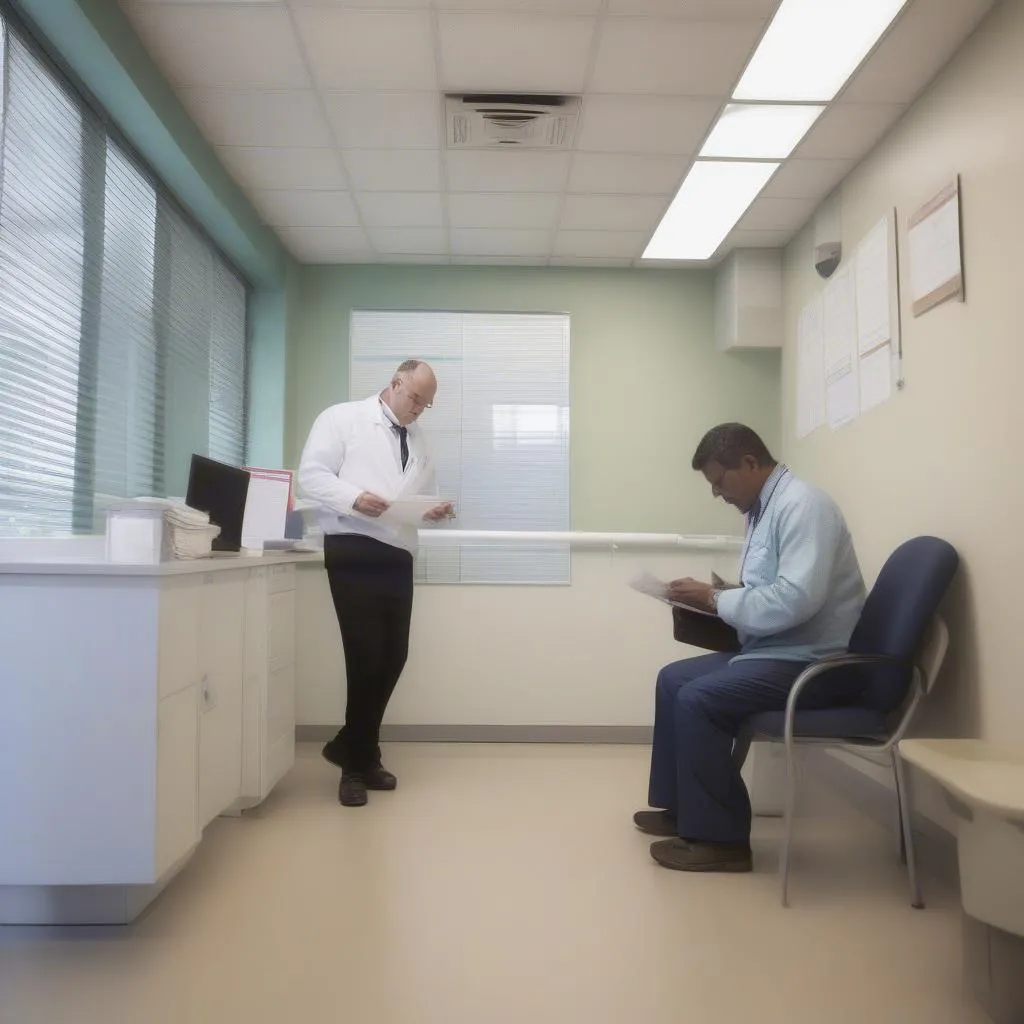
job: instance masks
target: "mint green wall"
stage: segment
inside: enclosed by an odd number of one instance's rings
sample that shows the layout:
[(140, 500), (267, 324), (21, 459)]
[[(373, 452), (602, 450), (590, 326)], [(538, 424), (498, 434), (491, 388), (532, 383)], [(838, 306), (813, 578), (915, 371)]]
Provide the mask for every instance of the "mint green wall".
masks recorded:
[(295, 466), (310, 423), (323, 407), (348, 398), (348, 323), (352, 308), (402, 308), (570, 312), (571, 316), (572, 453), (572, 527), (581, 530), (738, 532), (740, 525), (735, 513), (712, 500), (703, 479), (689, 468), (690, 455), (705, 429), (723, 420), (740, 419), (762, 432), (770, 446), (779, 441), (779, 359), (778, 352), (718, 353), (713, 342), (713, 274), (701, 271), (609, 270), (564, 268), (304, 266), (299, 272), (298, 297), (288, 349), (288, 396), (285, 441), (286, 465)]
[(297, 268), (272, 231), (263, 224), (253, 207), (222, 166), (152, 61), (115, 0), (16, 0), (17, 7), (110, 114), (114, 122), (157, 172), (159, 176), (252, 283), (252, 382), (250, 408), (250, 462), (279, 466), (281, 461), (284, 414), (284, 380), (289, 274), (293, 284)]

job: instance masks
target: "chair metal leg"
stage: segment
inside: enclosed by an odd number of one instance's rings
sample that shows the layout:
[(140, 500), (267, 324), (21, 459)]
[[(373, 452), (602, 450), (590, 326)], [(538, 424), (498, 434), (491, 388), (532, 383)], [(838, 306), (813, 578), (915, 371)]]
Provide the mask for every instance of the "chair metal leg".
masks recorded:
[(903, 797), (899, 775), (896, 771), (895, 751), (890, 756), (894, 777), (894, 788), (896, 800), (896, 830), (898, 838), (900, 863), (905, 866), (907, 862), (906, 842), (903, 825)]
[(784, 833), (780, 861), (781, 903), (783, 907), (788, 907), (788, 884), (793, 824), (795, 812), (796, 794), (796, 783), (795, 752), (792, 744), (786, 744), (786, 784), (784, 810)]
[(907, 786), (904, 765), (898, 750), (894, 748), (893, 753), (894, 774), (896, 779), (897, 791), (900, 796), (900, 810), (902, 831), (906, 850), (906, 859), (911, 898), (911, 905), (915, 908), (923, 908), (924, 904), (918, 877), (909, 803), (909, 792)]

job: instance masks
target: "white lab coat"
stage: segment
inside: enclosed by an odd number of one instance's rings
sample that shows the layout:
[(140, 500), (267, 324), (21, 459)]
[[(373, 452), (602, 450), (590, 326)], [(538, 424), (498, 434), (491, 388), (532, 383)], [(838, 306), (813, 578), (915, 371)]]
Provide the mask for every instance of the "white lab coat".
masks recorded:
[(325, 534), (361, 534), (410, 551), (416, 551), (418, 537), (416, 529), (368, 517), (354, 510), (353, 504), (361, 493), (370, 492), (390, 502), (404, 496), (437, 494), (434, 456), (427, 439), (418, 423), (409, 424), (407, 436), (409, 455), (405, 471), (401, 466), (400, 441), (377, 394), (365, 400), (337, 404), (323, 411), (314, 422), (301, 457), (298, 473), (299, 493), (317, 506), (317, 518)]

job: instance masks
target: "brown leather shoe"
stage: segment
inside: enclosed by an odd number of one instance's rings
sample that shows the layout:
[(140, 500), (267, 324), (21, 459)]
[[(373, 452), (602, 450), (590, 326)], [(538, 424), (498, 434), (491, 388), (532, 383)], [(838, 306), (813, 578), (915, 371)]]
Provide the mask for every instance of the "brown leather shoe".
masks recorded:
[(744, 873), (752, 871), (752, 856), (749, 844), (726, 844), (702, 842), (692, 842), (676, 838), (663, 840), (653, 843), (649, 849), (653, 858), (661, 866), (679, 871)]
[(652, 835), (666, 837), (678, 837), (676, 816), (667, 810), (643, 810), (635, 813), (633, 819), (636, 828), (645, 833)]

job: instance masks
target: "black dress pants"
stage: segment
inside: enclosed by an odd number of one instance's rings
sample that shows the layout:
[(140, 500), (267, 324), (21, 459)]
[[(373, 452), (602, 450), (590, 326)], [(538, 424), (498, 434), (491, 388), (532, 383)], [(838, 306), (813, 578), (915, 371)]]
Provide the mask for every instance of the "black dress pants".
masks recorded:
[(347, 679), (346, 723), (329, 745), (346, 772), (360, 772), (379, 762), (379, 733), (385, 710), (407, 660), (413, 596), (413, 557), (408, 551), (361, 535), (326, 535), (324, 549), (325, 565), (343, 642)]

